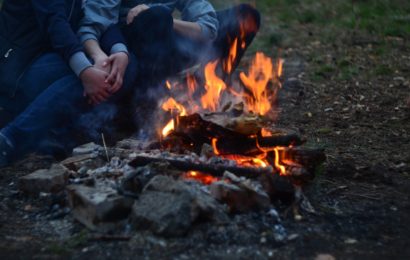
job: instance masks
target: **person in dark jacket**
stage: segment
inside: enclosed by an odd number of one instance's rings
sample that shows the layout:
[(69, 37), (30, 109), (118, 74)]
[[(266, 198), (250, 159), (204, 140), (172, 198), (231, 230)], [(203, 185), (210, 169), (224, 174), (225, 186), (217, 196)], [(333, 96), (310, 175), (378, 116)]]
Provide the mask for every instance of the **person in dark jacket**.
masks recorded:
[[(123, 25), (123, 30), (129, 49), (137, 55), (142, 73), (158, 80), (162, 80), (193, 65), (200, 63), (206, 63), (212, 60), (219, 59), (224, 63), (229, 56), (231, 46), (236, 43), (237, 57), (229, 68), (224, 68), (226, 74), (230, 74), (237, 65), (259, 30), (260, 24), (260, 14), (255, 8), (247, 4), (243, 4), (224, 10), (216, 12), (211, 4), (206, 0), (163, 0), (159, 1), (149, 0), (129, 0), (122, 1), (121, 16)], [(180, 11), (180, 19), (172, 17), (174, 10)]]
[[(34, 150), (41, 140), (46, 137), (59, 126), (62, 130), (69, 128), (77, 116), (85, 111), (89, 111), (96, 108), (89, 104), (98, 104), (106, 100), (113, 102), (117, 101), (129, 88), (133, 79), (132, 73), (125, 74), (123, 87), (115, 89), (118, 71), (105, 71), (94, 65), (86, 55), (82, 45), (76, 34), (82, 15), (83, 0), (5, 0), (0, 13), (0, 127), (4, 127), (0, 131), (0, 167), (7, 165), (17, 154), (21, 154)], [(111, 54), (104, 66), (116, 67), (123, 59), (124, 55), (117, 55), (118, 43), (125, 44), (120, 32), (113, 26), (100, 36), (101, 46), (105, 53)], [(128, 69), (131, 72), (136, 70), (131, 55)]]

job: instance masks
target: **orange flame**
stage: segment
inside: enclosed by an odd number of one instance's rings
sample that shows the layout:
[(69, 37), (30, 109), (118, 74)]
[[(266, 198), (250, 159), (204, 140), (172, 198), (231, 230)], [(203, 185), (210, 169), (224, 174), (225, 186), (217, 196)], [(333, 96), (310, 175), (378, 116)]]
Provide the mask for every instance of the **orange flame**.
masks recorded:
[(262, 128), (261, 132), (261, 136), (264, 137), (271, 137), (272, 135), (272, 134), (268, 129), (264, 128)]
[(279, 154), (279, 150), (282, 150), (282, 148), (276, 148), (274, 149), (275, 155), (275, 159), (274, 164), (275, 162), (275, 166), (279, 171), (280, 175), (287, 175), (285, 166), (281, 164), (281, 162)]
[(237, 52), (238, 38), (235, 38), (235, 39), (232, 44), (230, 50), (229, 55), (225, 61), (224, 62), (224, 71), (229, 74), (232, 72), (234, 63), (235, 63), (237, 55)]
[[(167, 101), (162, 104), (162, 109), (166, 111), (177, 111), (178, 115), (183, 116), (188, 115), (184, 106), (180, 104), (172, 98), (169, 98)], [(171, 119), (163, 129), (162, 132), (162, 136), (165, 137), (172, 131), (175, 129), (175, 124), (174, 119)]]
[(193, 94), (195, 91), (197, 87), (197, 83), (194, 75), (188, 74), (186, 80), (187, 80), (188, 92), (189, 95), (192, 99)]
[(279, 59), (277, 63), (277, 77), (280, 78), (282, 76), (283, 72), (283, 65), (284, 61), (283, 59)]
[(166, 84), (166, 86), (170, 91), (172, 87), (172, 86), (170, 82), (167, 80), (165, 84)]
[(252, 97), (248, 98), (248, 107), (249, 111), (263, 115), (270, 111), (271, 107), (268, 90), (267, 88), (268, 84), (273, 78), (273, 67), (272, 60), (268, 57), (267, 57), (262, 53), (258, 52), (253, 60), (247, 76), (245, 73), (240, 73), (240, 78), (246, 88), (250, 90), (252, 94)]
[(213, 150), (216, 155), (219, 155), (220, 153), (217, 147), (217, 143), (218, 139), (217, 138), (213, 138), (211, 142), (212, 144)]
[(177, 110), (179, 115), (183, 116), (187, 115), (187, 114), (186, 110), (183, 105), (179, 104), (175, 99), (171, 98), (170, 97), (167, 101), (162, 104), (162, 109), (166, 111)]
[(220, 180), (220, 179), (211, 175), (210, 175), (196, 171), (188, 171), (184, 176), (185, 179), (189, 179), (197, 181), (202, 183), (206, 185), (208, 185), (212, 184), (212, 183)]
[(162, 132), (162, 136), (165, 137), (169, 135), (175, 128), (174, 120), (172, 118), (172, 121), (171, 119), (163, 129)]
[(214, 61), (206, 65), (205, 70), (205, 77), (206, 81), (205, 88), (207, 92), (201, 98), (201, 102), (202, 106), (204, 109), (208, 109), (214, 112), (217, 110), (219, 103), (219, 99), (222, 92), (222, 91), (226, 89), (226, 86), (223, 80), (218, 77), (215, 72), (218, 61)]

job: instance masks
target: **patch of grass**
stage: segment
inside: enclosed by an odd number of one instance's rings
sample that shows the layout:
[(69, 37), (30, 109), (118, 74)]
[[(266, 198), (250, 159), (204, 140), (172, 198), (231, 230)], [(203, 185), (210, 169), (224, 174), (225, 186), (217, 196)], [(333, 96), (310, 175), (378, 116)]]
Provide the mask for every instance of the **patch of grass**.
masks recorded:
[(393, 74), (393, 69), (388, 66), (384, 64), (380, 65), (378, 65), (372, 72), (374, 75), (379, 76), (385, 76)]
[[(410, 1), (394, 0), (367, 0), (357, 1), (335, 0), (331, 1), (319, 0), (266, 0), (248, 1), (244, 0), (240, 1), (226, 1), (210, 0), (218, 7), (222, 6), (227, 7), (239, 3), (248, 3), (255, 4), (264, 16), (273, 17), (282, 25), (301, 24), (311, 24), (333, 26), (340, 29), (359, 30), (372, 34), (384, 36), (410, 37)], [(337, 35), (337, 30), (333, 32)]]
[(329, 64), (323, 64), (325, 65), (318, 66), (314, 72), (314, 75), (323, 78), (328, 78), (336, 71), (335, 67)]

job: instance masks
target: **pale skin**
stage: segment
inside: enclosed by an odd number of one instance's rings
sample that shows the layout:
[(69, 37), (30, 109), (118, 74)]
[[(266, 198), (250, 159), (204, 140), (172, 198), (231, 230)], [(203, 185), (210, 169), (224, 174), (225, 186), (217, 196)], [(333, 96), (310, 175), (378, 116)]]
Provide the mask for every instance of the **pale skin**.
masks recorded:
[(94, 60), (94, 66), (86, 69), (81, 73), (80, 78), (82, 80), (84, 87), (84, 95), (89, 97), (89, 102), (96, 105), (105, 101), (114, 93), (118, 91), (121, 87), (123, 82), (123, 77), (128, 64), (128, 55), (122, 52), (111, 54), (113, 55), (108, 56), (102, 51), (97, 41), (90, 39), (84, 43), (85, 52)]
[[(101, 49), (97, 41), (93, 40), (87, 40), (84, 44), (86, 52), (95, 62), (93, 67), (88, 68), (81, 73), (80, 77), (84, 86), (84, 94), (89, 97), (90, 104), (98, 104), (107, 100), (110, 96), (121, 88), (125, 71), (128, 64), (128, 55), (124, 53), (117, 53), (107, 56)], [(173, 19), (173, 27), (175, 31), (185, 36), (194, 40), (204, 40), (201, 27), (198, 23), (185, 21), (178, 19)], [(129, 24), (142, 12), (150, 8), (148, 6), (143, 4), (135, 7), (130, 10), (127, 16), (127, 24)]]
[[(203, 38), (202, 30), (199, 24), (198, 23), (185, 21), (178, 19), (173, 19), (173, 26), (174, 30), (182, 35), (183, 35), (194, 40), (207, 40)], [(149, 7), (149, 6), (143, 4), (137, 6), (133, 8), (128, 12), (127, 19), (127, 24), (128, 24), (132, 23), (135, 18), (136, 17), (142, 12), (150, 8)]]

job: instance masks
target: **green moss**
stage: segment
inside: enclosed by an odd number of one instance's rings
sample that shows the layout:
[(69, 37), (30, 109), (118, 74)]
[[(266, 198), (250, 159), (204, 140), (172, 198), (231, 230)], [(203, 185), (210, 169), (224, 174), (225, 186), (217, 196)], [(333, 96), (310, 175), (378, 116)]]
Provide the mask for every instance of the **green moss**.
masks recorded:
[(380, 76), (384, 76), (393, 74), (393, 69), (388, 66), (384, 64), (378, 66), (371, 72), (375, 75)]

